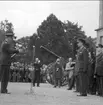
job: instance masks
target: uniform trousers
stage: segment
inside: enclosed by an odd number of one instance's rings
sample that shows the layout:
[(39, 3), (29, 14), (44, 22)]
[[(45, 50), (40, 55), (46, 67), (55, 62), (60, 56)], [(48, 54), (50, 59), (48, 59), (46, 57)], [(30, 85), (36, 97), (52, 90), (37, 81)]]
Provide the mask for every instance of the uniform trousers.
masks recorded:
[(79, 86), (80, 84), (79, 90), (80, 94), (84, 95), (87, 94), (88, 87), (87, 74), (88, 73), (80, 72), (79, 75)]
[(7, 92), (7, 88), (9, 80), (9, 78), (10, 66), (8, 65), (1, 65), (0, 79), (1, 81), (1, 93), (3, 93)]
[(103, 76), (98, 76), (97, 79), (97, 87), (98, 85), (97, 89), (98, 95), (103, 96)]
[(76, 91), (79, 92), (80, 91), (80, 87), (79, 83), (80, 85), (79, 80), (79, 75), (76, 75), (75, 78), (76, 87)]

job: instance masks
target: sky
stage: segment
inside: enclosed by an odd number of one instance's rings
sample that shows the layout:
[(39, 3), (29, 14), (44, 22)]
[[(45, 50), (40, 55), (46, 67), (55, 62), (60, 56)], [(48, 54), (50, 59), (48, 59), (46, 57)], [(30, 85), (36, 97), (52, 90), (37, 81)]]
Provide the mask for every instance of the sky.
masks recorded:
[(83, 29), (81, 30), (85, 31), (86, 35), (94, 38), (98, 35), (97, 34), (95, 30), (95, 29), (99, 28), (99, 1), (0, 1), (0, 21), (7, 19), (11, 22), (13, 23), (14, 27), (14, 32), (18, 39), (19, 38), (27, 36), (31, 36), (34, 32), (35, 33), (39, 25), (41, 25), (41, 21), (42, 23), (44, 19), (45, 21), (47, 17), (52, 13), (59, 19), (63, 22), (67, 20), (71, 21), (72, 22), (77, 23), (78, 21), (79, 26), (83, 26)]

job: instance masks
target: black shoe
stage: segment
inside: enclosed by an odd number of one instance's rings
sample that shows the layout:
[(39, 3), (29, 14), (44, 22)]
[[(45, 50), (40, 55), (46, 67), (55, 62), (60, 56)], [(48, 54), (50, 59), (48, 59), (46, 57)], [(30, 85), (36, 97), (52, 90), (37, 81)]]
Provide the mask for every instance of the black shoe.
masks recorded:
[(79, 92), (77, 91), (72, 91), (75, 92)]
[(52, 88), (56, 88), (56, 86), (55, 86)]
[(81, 95), (76, 95), (79, 96), (87, 96), (87, 94), (79, 94)]
[(10, 92), (6, 92), (5, 94), (12, 94)]
[(73, 90), (70, 88), (66, 89), (69, 90)]
[(91, 93), (91, 95), (96, 95), (96, 93)]
[(41, 86), (36, 86), (39, 87)]
[(1, 94), (12, 94), (10, 92), (6, 92), (2, 91)]

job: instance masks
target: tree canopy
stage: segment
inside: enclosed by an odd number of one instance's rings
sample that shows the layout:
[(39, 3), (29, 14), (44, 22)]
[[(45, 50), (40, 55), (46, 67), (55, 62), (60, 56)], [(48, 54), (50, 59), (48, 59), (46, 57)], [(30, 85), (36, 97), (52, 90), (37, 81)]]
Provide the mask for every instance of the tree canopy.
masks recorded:
[[(69, 21), (67, 21), (63, 22), (58, 19), (54, 14), (50, 14), (47, 18), (48, 19), (44, 20), (38, 28), (37, 30), (37, 34), (33, 34), (30, 39), (29, 46), (31, 50), (33, 45), (37, 46), (36, 47), (36, 56), (42, 59), (45, 59), (50, 60), (50, 57), (48, 53), (47, 52), (47, 51), (42, 51), (40, 48), (41, 45), (45, 47), (49, 50), (53, 52), (59, 56), (60, 56), (66, 59), (69, 57), (73, 57), (76, 52), (76, 40), (79, 38), (86, 38), (85, 32), (83, 31), (82, 30), (82, 26), (79, 26), (77, 22), (76, 24)], [(45, 54), (43, 53), (45, 52)]]

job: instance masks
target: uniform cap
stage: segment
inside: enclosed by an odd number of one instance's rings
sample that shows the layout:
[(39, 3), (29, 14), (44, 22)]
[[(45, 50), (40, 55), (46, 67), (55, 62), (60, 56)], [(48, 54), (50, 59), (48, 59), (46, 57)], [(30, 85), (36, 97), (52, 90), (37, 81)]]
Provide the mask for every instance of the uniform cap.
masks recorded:
[(87, 44), (85, 40), (85, 39), (80, 38), (79, 40), (78, 38), (78, 42), (84, 43), (82, 44), (85, 45)]
[(13, 31), (9, 30), (6, 31), (6, 36), (9, 37), (13, 37), (14, 35)]
[(103, 45), (102, 44), (98, 44), (98, 47), (103, 48)]

